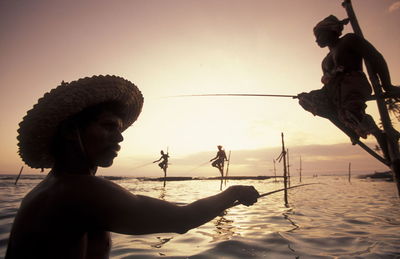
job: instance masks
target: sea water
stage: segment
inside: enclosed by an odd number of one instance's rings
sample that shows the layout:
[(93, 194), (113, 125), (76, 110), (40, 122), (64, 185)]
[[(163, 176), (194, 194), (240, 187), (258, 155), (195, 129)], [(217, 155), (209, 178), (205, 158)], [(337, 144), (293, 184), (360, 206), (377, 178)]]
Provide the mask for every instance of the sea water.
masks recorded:
[[(110, 258), (241, 258), (366, 258), (400, 258), (400, 202), (394, 182), (389, 182), (364, 179), (351, 179), (350, 183), (346, 176), (322, 176), (315, 178), (303, 178), (302, 183), (321, 183), (297, 188), (288, 191), (289, 204), (285, 206), (282, 192), (261, 198), (255, 205), (248, 207), (241, 205), (229, 209), (222, 215), (207, 223), (184, 234), (166, 233), (132, 236), (112, 233), (113, 245)], [(207, 196), (215, 194), (231, 185), (253, 185), (261, 193), (283, 188), (283, 182), (271, 180), (231, 180), (222, 183), (218, 180), (169, 181), (165, 183), (156, 181), (147, 181), (131, 178), (120, 178), (113, 181), (134, 193), (153, 197), (180, 204), (186, 204)], [(36, 176), (23, 176), (15, 186), (15, 176), (0, 176), (0, 258), (4, 258), (8, 238), (12, 223), (22, 198), (30, 190), (43, 178)], [(299, 184), (299, 178), (292, 178), (291, 185)]]

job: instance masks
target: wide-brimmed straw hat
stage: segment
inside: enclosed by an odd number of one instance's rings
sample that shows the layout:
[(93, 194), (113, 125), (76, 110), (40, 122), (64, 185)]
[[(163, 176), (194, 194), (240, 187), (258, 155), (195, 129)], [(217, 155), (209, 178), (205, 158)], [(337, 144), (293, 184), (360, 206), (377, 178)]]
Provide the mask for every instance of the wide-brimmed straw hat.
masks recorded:
[(33, 168), (51, 168), (54, 163), (54, 156), (52, 150), (55, 135), (61, 122), (91, 106), (106, 102), (117, 102), (121, 107), (123, 116), (122, 120), (123, 126), (123, 131), (127, 128), (136, 120), (140, 113), (143, 105), (143, 96), (137, 87), (129, 81), (117, 76), (112, 76), (108, 75), (104, 76), (98, 76), (88, 77), (67, 83), (63, 82), (58, 86), (47, 93), (29, 110), (19, 125), (18, 136), (19, 155), (26, 164)]

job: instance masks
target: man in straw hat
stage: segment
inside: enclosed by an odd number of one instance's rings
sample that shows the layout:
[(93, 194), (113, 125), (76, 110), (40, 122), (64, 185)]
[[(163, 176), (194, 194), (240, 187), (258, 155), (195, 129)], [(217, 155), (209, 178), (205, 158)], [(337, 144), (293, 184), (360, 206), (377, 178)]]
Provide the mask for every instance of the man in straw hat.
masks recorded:
[(387, 65), (382, 55), (366, 40), (353, 33), (349, 33), (341, 37), (344, 25), (348, 23), (348, 19), (341, 21), (336, 16), (330, 15), (317, 24), (313, 30), (317, 43), (321, 48), (328, 47), (329, 52), (322, 62), (323, 75), (321, 80), (323, 84), (322, 89), (300, 94), (299, 97), (299, 102), (302, 107), (315, 115), (321, 116), (329, 119), (338, 127), (351, 136), (353, 142), (360, 137), (365, 138), (370, 134), (374, 135), (386, 155), (387, 150), (386, 143), (384, 134), (375, 123), (372, 117), (365, 112), (367, 98), (371, 96), (372, 90), (367, 78), (362, 69), (362, 59), (366, 60), (371, 64), (374, 71), (378, 76), (385, 91), (397, 91), (397, 88), (392, 85)]
[(254, 204), (259, 196), (258, 192), (251, 186), (233, 186), (216, 195), (196, 201), (185, 206), (178, 206), (162, 200), (133, 194), (113, 182), (95, 176), (97, 168), (111, 166), (120, 148), (119, 144), (123, 139), (121, 133), (135, 121), (141, 111), (143, 103), (142, 94), (134, 84), (120, 77), (112, 76), (93, 76), (68, 83), (64, 83), (44, 95), (22, 120), (18, 133), (19, 154), (26, 164), (34, 168), (52, 168), (46, 178), (28, 193), (23, 200), (13, 223), (6, 254), (6, 259), (19, 258), (108, 258), (111, 245), (110, 232), (129, 234), (144, 234), (160, 232), (172, 232), (183, 233), (212, 219), (231, 206), (237, 201), (247, 206)]

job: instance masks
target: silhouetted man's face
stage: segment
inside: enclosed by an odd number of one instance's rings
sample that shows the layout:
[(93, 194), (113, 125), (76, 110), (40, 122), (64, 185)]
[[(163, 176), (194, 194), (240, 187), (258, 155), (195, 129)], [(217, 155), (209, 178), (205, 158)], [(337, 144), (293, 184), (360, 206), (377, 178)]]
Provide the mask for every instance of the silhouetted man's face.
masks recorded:
[(112, 165), (114, 159), (117, 155), (117, 153), (120, 149), (119, 142), (124, 141), (121, 133), (122, 129), (122, 120), (111, 112), (105, 111), (98, 115), (82, 129), (81, 133), (82, 143), (88, 160), (94, 166), (107, 167)]
[(336, 32), (327, 30), (325, 31), (321, 31), (316, 34), (316, 41), (317, 43), (321, 48), (326, 47), (337, 40), (338, 38), (338, 36)]

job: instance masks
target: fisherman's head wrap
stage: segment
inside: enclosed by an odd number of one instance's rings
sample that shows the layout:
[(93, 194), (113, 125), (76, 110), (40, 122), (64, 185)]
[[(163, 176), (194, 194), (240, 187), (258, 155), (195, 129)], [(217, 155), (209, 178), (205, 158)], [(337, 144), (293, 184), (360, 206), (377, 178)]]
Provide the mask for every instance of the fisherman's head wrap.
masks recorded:
[(63, 82), (58, 86), (49, 92), (44, 94), (27, 114), (19, 124), (18, 135), (18, 140), (19, 154), (23, 161), (29, 166), (33, 168), (51, 168), (55, 162), (52, 147), (56, 133), (60, 124), (75, 115), (87, 108), (103, 103), (114, 102), (120, 107), (122, 116), (122, 130), (126, 129), (136, 120), (140, 113), (143, 105), (143, 97), (139, 89), (131, 82), (120, 77), (108, 75), (104, 76), (98, 76), (88, 77), (67, 83)]
[(337, 33), (339, 37), (341, 35), (345, 25), (349, 22), (349, 19), (339, 20), (336, 16), (332, 15), (330, 15), (324, 19), (317, 24), (314, 28), (313, 31), (316, 36), (321, 32), (324, 31), (333, 31)]

